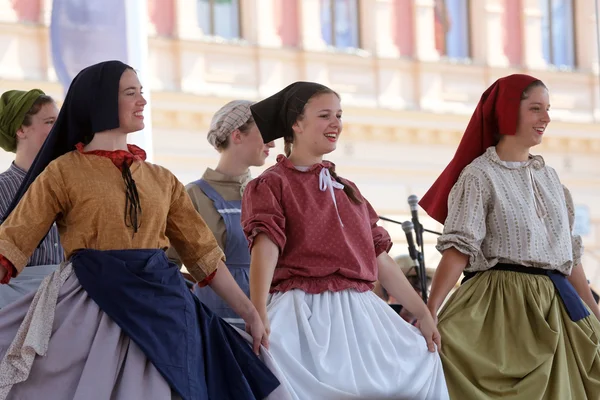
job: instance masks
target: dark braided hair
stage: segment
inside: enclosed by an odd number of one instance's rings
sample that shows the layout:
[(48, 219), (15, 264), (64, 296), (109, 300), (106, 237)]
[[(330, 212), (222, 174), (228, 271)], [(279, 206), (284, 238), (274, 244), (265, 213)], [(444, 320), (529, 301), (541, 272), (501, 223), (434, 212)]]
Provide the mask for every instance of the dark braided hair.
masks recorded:
[(136, 184), (132, 176), (128, 162), (125, 160), (122, 165), (122, 176), (125, 184), (126, 192), (125, 215), (125, 223), (127, 227), (132, 227), (135, 235), (141, 225), (141, 217), (142, 209)]

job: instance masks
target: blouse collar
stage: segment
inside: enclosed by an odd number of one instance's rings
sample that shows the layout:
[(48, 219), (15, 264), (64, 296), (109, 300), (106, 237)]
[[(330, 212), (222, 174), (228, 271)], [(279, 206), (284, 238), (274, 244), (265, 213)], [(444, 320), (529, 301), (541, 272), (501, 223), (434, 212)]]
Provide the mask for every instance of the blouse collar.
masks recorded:
[(289, 159), (289, 158), (282, 154), (279, 154), (276, 159), (277, 163), (288, 169), (304, 172), (311, 172), (313, 171), (320, 172), (321, 169), (325, 168), (329, 169), (331, 168), (335, 168), (335, 164), (332, 162), (324, 160), (320, 163), (313, 164), (309, 167), (300, 167), (300, 169), (293, 164)]
[(203, 179), (212, 181), (217, 182), (222, 182), (240, 184), (240, 185), (251, 179), (251, 175), (250, 170), (247, 171), (243, 174), (236, 176), (230, 176), (217, 171), (211, 168), (207, 168), (203, 175)]
[(81, 154), (92, 155), (108, 158), (112, 161), (114, 165), (121, 169), (124, 162), (127, 162), (129, 167), (135, 161), (146, 161), (146, 152), (138, 146), (131, 144), (127, 144), (128, 151), (122, 150), (116, 150), (112, 151), (104, 150), (100, 150), (84, 151), (84, 144), (80, 142), (81, 143), (76, 144), (76, 148)]
[(531, 167), (536, 170), (540, 170), (545, 166), (545, 162), (542, 156), (538, 155), (530, 155), (527, 161), (518, 162), (514, 162), (504, 161), (500, 159), (497, 153), (495, 146), (491, 146), (486, 150), (485, 155), (488, 159), (495, 163), (500, 165), (505, 168), (515, 170), (524, 168)]

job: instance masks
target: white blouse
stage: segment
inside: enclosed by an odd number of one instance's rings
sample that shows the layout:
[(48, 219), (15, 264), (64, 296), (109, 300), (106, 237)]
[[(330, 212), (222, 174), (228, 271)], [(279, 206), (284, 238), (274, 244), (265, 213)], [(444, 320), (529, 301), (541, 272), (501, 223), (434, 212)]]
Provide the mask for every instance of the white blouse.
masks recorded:
[(562, 185), (555, 170), (547, 166), (541, 156), (531, 156), (526, 162), (507, 162), (500, 160), (494, 147), (490, 147), (463, 170), (448, 199), (448, 215), (445, 222), (443, 235), (438, 239), (437, 249), (442, 252), (452, 246), (471, 258), (465, 271), (470, 272), (487, 270), (499, 263), (512, 263), (530, 267), (557, 270), (569, 276), (573, 267), (580, 263), (583, 249), (581, 238), (572, 234), (574, 219), (573, 200), (567, 188)]

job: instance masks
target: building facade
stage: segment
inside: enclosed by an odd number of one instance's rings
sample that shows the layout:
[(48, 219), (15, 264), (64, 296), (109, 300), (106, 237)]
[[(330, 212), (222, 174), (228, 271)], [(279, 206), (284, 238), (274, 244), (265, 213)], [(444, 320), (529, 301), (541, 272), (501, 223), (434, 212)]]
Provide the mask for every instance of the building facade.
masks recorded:
[[(380, 214), (401, 221), (409, 218), (407, 197), (412, 194), (422, 196), (451, 158), (482, 92), (497, 78), (513, 73), (527, 73), (542, 79), (550, 89), (553, 122), (549, 126), (543, 144), (534, 150), (556, 169), (573, 194), (577, 207), (577, 230), (582, 234), (586, 248), (584, 263), (592, 284), (600, 288), (600, 135), (600, 92), (594, 0), (148, 0), (149, 82), (142, 82), (151, 93), (153, 161), (171, 169), (185, 183), (197, 179), (206, 167), (216, 165), (217, 155), (205, 140), (212, 113), (229, 100), (237, 98), (259, 100), (298, 80), (318, 81), (335, 89), (342, 97), (345, 126), (338, 149), (330, 158), (337, 163), (340, 175), (353, 179)], [(64, 96), (52, 64), (49, 37), (52, 0), (0, 0), (0, 90), (39, 87), (59, 99)], [(406, 241), (400, 226), (384, 222), (395, 240), (394, 254), (406, 253)], [(439, 256), (433, 247), (436, 235), (425, 235), (427, 266), (435, 266)], [(420, 216), (426, 228), (440, 232), (441, 226), (421, 212)], [(12, 155), (1, 154), (0, 166), (8, 166)]]

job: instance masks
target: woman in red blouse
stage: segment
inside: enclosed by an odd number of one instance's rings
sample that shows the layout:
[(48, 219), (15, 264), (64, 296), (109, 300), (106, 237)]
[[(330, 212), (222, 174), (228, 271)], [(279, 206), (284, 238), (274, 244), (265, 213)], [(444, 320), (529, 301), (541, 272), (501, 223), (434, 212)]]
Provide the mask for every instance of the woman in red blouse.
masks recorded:
[[(275, 95), (251, 106), (251, 110), (265, 142), (284, 137), (286, 156), (278, 156), (277, 163), (248, 185), (243, 195), (242, 222), (251, 250), (250, 285), (251, 298), (270, 334), (270, 353), (282, 375), (286, 377), (286, 385), (294, 399), (447, 399), (448, 395), (437, 349), (440, 345), (438, 330), (426, 307), (388, 253), (392, 245), (388, 232), (377, 225), (377, 214), (351, 181), (338, 177), (333, 163), (323, 160), (323, 156), (335, 150), (342, 130), (340, 96), (327, 87), (314, 83), (296, 82)], [(371, 291), (376, 279), (419, 320), (420, 331), (407, 323)]]

